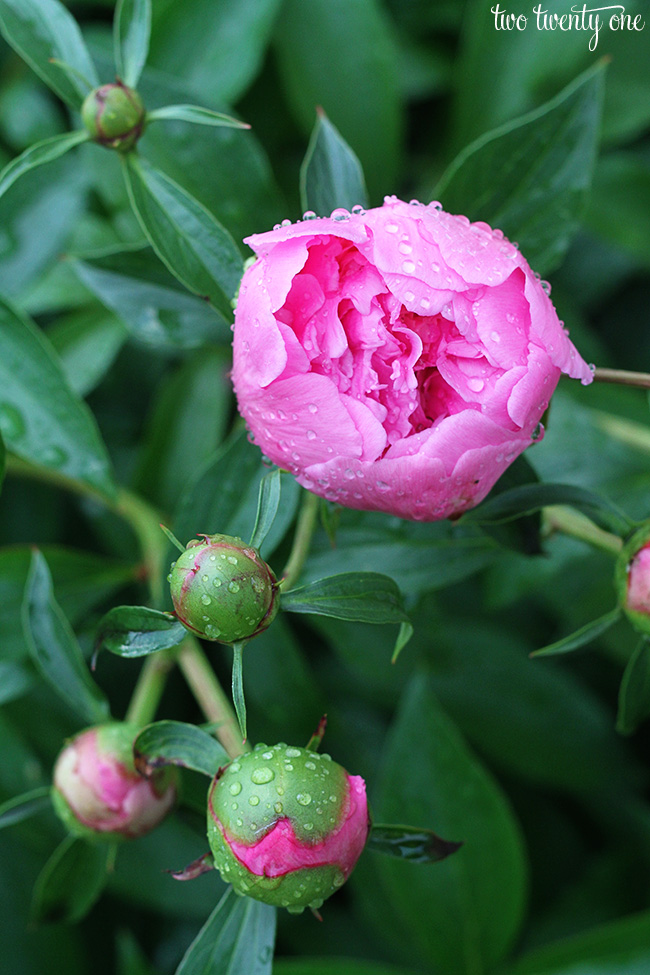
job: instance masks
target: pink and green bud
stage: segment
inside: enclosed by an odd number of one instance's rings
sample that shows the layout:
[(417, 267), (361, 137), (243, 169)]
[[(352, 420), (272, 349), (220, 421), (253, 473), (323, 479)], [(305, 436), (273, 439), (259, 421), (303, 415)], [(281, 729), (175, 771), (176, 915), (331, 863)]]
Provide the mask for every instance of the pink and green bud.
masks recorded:
[(82, 121), (94, 141), (106, 147), (123, 152), (130, 151), (142, 134), (145, 124), (145, 109), (139, 94), (119, 81), (104, 85), (92, 91), (84, 100), (81, 110)]
[(249, 639), (259, 634), (271, 624), (279, 608), (279, 591), (275, 576), (256, 550), (237, 537), (215, 534), (190, 541), (172, 568), (169, 578), (172, 599), (177, 617), (188, 629), (206, 639), (228, 644)]
[(645, 525), (635, 533), (623, 549), (618, 561), (616, 575), (617, 586), (620, 602), (626, 614), (636, 629), (646, 635), (650, 635), (650, 526)]
[(364, 780), (359, 776), (351, 776), (328, 756), (282, 743), (271, 747), (260, 743), (253, 751), (238, 758), (213, 780), (208, 797), (208, 837), (215, 864), (225, 882), (232, 884), (235, 892), (299, 914), (306, 906), (315, 910), (347, 880), (363, 850), (369, 834), (370, 821)]
[(126, 839), (143, 835), (157, 826), (170, 810), (176, 798), (176, 770), (162, 769), (146, 779), (134, 767), (132, 744), (140, 728), (132, 724), (115, 722), (85, 730), (70, 741), (61, 752), (55, 764), (52, 793), (54, 808), (72, 834), (94, 839)]

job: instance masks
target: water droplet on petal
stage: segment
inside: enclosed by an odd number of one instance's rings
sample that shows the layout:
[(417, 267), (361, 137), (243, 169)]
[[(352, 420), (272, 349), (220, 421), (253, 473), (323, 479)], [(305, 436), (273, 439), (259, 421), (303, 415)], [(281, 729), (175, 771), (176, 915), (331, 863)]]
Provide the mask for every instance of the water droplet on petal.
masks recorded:
[(415, 266), (414, 262), (410, 260), (407, 260), (402, 263), (402, 271), (406, 274), (412, 274), (415, 270)]

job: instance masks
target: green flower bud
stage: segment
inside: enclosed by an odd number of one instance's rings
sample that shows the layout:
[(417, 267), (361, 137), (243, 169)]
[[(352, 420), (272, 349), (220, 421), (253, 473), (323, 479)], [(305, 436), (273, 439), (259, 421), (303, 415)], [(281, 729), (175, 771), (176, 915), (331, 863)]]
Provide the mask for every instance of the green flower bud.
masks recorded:
[(145, 109), (139, 94), (119, 81), (104, 85), (92, 91), (84, 100), (81, 110), (82, 121), (94, 141), (108, 148), (115, 149), (121, 152), (127, 152), (132, 148), (143, 133), (145, 121)]
[(353, 869), (367, 841), (370, 825), (364, 780), (359, 776), (351, 776), (328, 756), (281, 743), (270, 747), (259, 743), (251, 753), (240, 756), (213, 780), (208, 796), (208, 837), (215, 864), (225, 882), (231, 883), (236, 893), (299, 913), (306, 907), (316, 909), (343, 884)]
[(277, 613), (279, 606), (278, 584), (270, 568), (261, 558), (258, 551), (237, 537), (216, 534), (191, 541), (172, 567), (169, 579), (172, 599), (178, 619), (191, 631), (209, 640), (230, 644), (256, 636), (268, 627)]

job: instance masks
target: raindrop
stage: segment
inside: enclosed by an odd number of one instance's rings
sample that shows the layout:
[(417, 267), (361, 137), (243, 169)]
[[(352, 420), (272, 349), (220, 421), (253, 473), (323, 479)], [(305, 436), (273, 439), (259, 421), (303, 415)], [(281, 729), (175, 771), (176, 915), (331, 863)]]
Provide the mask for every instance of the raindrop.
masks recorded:
[(406, 291), (404, 294), (404, 299), (406, 302), (410, 302), (414, 301), (415, 297), (414, 293), (410, 291)]
[(296, 797), (298, 803), (304, 806), (306, 806), (310, 804), (312, 800), (312, 796), (308, 793), (298, 793)]
[(485, 385), (484, 381), (479, 378), (472, 377), (467, 382), (468, 388), (474, 392), (481, 392)]
[(415, 265), (413, 261), (407, 260), (402, 263), (402, 271), (406, 274), (412, 274), (415, 270)]
[(250, 796), (248, 801), (251, 806), (256, 806), (259, 804), (260, 800), (258, 796), (254, 794)]
[(490, 337), (491, 341), (495, 343), (499, 343), (501, 340), (501, 338), (498, 332), (494, 331), (492, 331)]
[(238, 561), (236, 557), (232, 556), (228, 556), (227, 561), (233, 565), (237, 565)]
[(252, 782), (256, 784), (264, 784), (273, 780), (275, 776), (273, 770), (267, 767), (261, 767), (253, 770), (251, 777)]
[(305, 763), (305, 768), (312, 770), (313, 770), (317, 769), (315, 763), (309, 761)]
[(297, 758), (301, 756), (301, 751), (294, 747), (288, 747), (285, 752), (286, 758)]
[(318, 409), (317, 405), (313, 403), (309, 403), (311, 404), (308, 404), (308, 408), (309, 412), (313, 414), (317, 413)]
[(234, 581), (232, 581), (228, 584), (228, 588), (227, 586), (229, 592), (234, 594), (238, 592), (239, 592), (240, 587), (238, 583)]
[(303, 824), (303, 828), (307, 831), (311, 831), (313, 828), (314, 824), (310, 822), (306, 822)]
[(236, 796), (240, 794), (242, 790), (242, 786), (241, 782), (237, 781), (233, 781), (229, 786), (229, 790), (232, 795)]
[(333, 210), (330, 215), (331, 219), (338, 221), (345, 220), (349, 219), (350, 213), (346, 208), (340, 207)]
[(202, 577), (202, 581), (204, 582), (208, 582), (209, 580), (209, 576), (206, 574), (205, 573)]
[(391, 233), (397, 233), (399, 229), (398, 225), (394, 223), (390, 223), (386, 225), (386, 232)]
[(202, 604), (206, 605), (210, 605), (212, 601), (210, 596), (206, 594), (202, 594), (201, 600)]
[(412, 253), (413, 248), (411, 244), (406, 240), (404, 240), (398, 245), (398, 249), (402, 254), (407, 255)]
[(316, 432), (310, 429), (306, 432), (307, 439), (312, 440), (316, 439)]
[(215, 577), (212, 582), (213, 586), (217, 587), (218, 589), (222, 584), (222, 580), (217, 577)]
[(274, 806), (274, 810), (278, 815), (282, 814), (283, 810), (283, 805), (280, 801), (276, 802)]
[(315, 212), (311, 210), (306, 210), (303, 214), (302, 219), (305, 220), (312, 220), (316, 218), (317, 218), (317, 216)]

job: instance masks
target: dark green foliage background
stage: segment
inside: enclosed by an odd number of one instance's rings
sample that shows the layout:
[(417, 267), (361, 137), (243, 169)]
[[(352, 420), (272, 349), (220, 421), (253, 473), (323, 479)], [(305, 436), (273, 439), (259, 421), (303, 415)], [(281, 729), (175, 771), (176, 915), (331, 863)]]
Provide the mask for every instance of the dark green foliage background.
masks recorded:
[[(612, 558), (560, 533), (538, 542), (535, 518), (492, 530), (477, 523), (416, 525), (382, 515), (343, 511), (336, 522), (336, 547), (319, 527), (300, 584), (341, 572), (381, 570), (399, 583), (415, 632), (395, 665), (390, 664), (397, 628), (315, 616), (284, 614), (244, 651), (251, 739), (305, 744), (325, 710), (330, 718), (325, 747), (342, 765), (366, 778), (376, 820), (428, 827), (466, 845), (444, 863), (422, 866), (365, 853), (351, 881), (323, 910), (324, 923), (281, 915), (273, 972), (282, 975), (641, 975), (650, 970), (650, 810), (647, 724), (628, 738), (615, 732), (618, 686), (638, 638), (621, 620), (578, 655), (531, 660), (528, 655), (615, 607)], [(250, 121), (251, 131), (170, 122), (152, 125), (140, 143), (142, 154), (215, 215), (235, 241), (302, 213), (299, 174), (319, 105), (361, 161), (371, 206), (392, 192), (493, 222), (518, 241), (533, 266), (552, 282), (554, 302), (584, 358), (601, 366), (650, 372), (650, 24), (641, 32), (603, 30), (594, 53), (585, 32), (539, 32), (532, 21), (532, 3), (513, 1), (505, 9), (531, 18), (525, 32), (496, 32), (488, 0), (155, 0), (150, 57), (138, 87), (148, 109), (188, 101)], [(54, 757), (80, 723), (31, 662), (20, 622), (32, 545), (41, 548), (52, 573), (54, 592), (88, 659), (99, 619), (114, 605), (147, 602), (137, 539), (109, 506), (114, 481), (146, 500), (185, 542), (195, 531), (252, 533), (262, 462), (241, 434), (229, 385), (230, 337), (227, 300), (215, 311), (185, 288), (153, 254), (131, 210), (116, 154), (86, 145), (21, 179), (0, 200), (0, 389), (18, 382), (31, 436), (16, 434), (15, 415), (0, 411), (0, 428), (11, 448), (0, 506), (0, 802), (48, 783)], [(180, 885), (163, 871), (181, 868), (205, 852), (199, 773), (186, 773), (186, 806), (152, 834), (121, 849), (107, 889), (85, 919), (75, 924), (35, 923), (30, 908), (34, 881), (64, 832), (48, 809), (0, 833), (0, 937), (2, 970), (23, 975), (171, 975), (225, 888), (214, 874)], [(647, 396), (643, 391), (563, 381), (553, 400), (544, 441), (530, 450), (523, 477), (589, 488), (640, 521), (650, 517), (650, 434)], [(0, 162), (79, 123), (3, 41), (0, 51)], [(110, 81), (112, 2), (69, 2), (104, 81)], [(104, 653), (94, 675), (118, 717), (124, 714), (141, 663)], [(281, 512), (261, 551), (279, 574), (288, 553), (298, 491), (284, 476)], [(190, 723), (203, 720), (180, 675), (171, 673), (158, 717)], [(54, 449), (66, 453), (65, 474), (87, 485), (79, 496), (57, 480)], [(217, 646), (207, 652), (221, 678), (229, 683), (230, 652)], [(27, 346), (14, 343), (25, 314), (37, 322)], [(73, 441), (57, 442), (57, 416), (67, 417)], [(647, 2), (625, 7), (649, 20)], [(547, 5), (553, 13), (571, 9), (561, 0)]]

